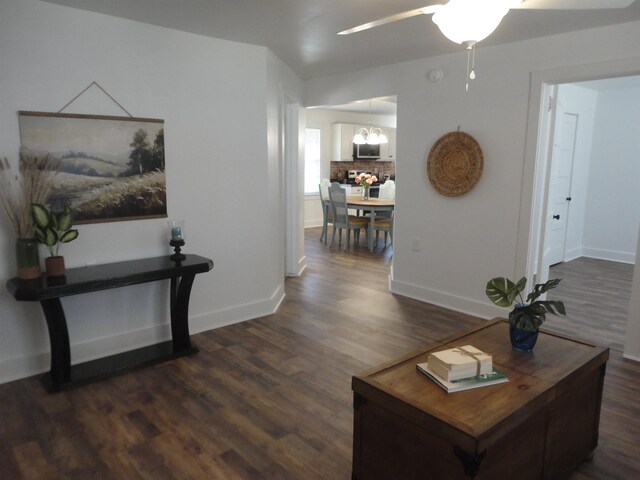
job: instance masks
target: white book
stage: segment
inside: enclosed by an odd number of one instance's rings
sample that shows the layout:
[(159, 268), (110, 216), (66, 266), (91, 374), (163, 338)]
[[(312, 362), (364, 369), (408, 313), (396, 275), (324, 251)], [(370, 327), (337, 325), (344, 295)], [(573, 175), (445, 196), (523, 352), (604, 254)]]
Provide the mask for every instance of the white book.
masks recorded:
[[(427, 363), (430, 369), (437, 374), (437, 375), (445, 380), (451, 381), (476, 376), (478, 372), (476, 366), (474, 365), (469, 368), (466, 368), (453, 371), (450, 370), (438, 362), (433, 362), (430, 357)], [(491, 373), (491, 364), (488, 370), (486, 365), (481, 368), (481, 374), (486, 374)]]
[[(430, 354), (428, 361), (430, 366), (438, 365), (460, 378), (459, 375), (470, 376), (470, 374), (489, 374), (492, 370), (492, 356), (470, 345), (465, 346), (457, 347)], [(446, 379), (449, 375), (441, 375)]]

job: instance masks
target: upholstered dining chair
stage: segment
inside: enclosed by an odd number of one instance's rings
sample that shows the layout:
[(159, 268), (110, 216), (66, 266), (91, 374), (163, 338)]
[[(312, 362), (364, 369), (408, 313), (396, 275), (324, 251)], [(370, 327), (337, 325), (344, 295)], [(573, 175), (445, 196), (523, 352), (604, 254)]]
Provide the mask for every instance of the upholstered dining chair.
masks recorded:
[(327, 241), (327, 236), (328, 224), (333, 222), (333, 214), (329, 198), (329, 187), (332, 183), (327, 179), (322, 179), (319, 185), (319, 193), (321, 204), (323, 216), (323, 222), (321, 235), (320, 239), (321, 243), (324, 240), (325, 245)]
[(388, 238), (390, 235), (391, 245), (393, 242), (393, 224), (394, 216), (392, 210), (389, 217), (376, 216), (374, 220), (375, 244), (377, 245), (378, 238), (380, 230), (384, 232), (384, 246), (386, 249)]
[(338, 183), (334, 182), (329, 188), (329, 194), (331, 206), (333, 214), (333, 232), (330, 247), (334, 244), (336, 230), (339, 229), (339, 244), (342, 243), (342, 230), (346, 230), (346, 239), (344, 249), (349, 248), (351, 231), (354, 230), (354, 244), (359, 238), (360, 230), (364, 228), (368, 239), (368, 231), (369, 219), (364, 217), (358, 217), (353, 215), (349, 215), (348, 211), (345, 191)]

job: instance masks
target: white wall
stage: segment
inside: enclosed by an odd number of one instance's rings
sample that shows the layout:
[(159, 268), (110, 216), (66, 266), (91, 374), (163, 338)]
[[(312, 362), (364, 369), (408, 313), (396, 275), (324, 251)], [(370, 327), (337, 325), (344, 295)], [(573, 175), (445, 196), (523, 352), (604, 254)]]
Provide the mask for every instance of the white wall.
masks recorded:
[(578, 115), (574, 161), (571, 182), (571, 195), (572, 199), (568, 218), (565, 248), (565, 261), (583, 256), (583, 246), (584, 226), (587, 204), (589, 171), (591, 159), (591, 152), (594, 135), (594, 124), (596, 112), (597, 91), (570, 84), (558, 85), (557, 114), (555, 118), (559, 119), (565, 112)]
[[(8, 156), (15, 165), (19, 148), (17, 110), (56, 111), (95, 80), (134, 115), (165, 119), (168, 217), (186, 219), (186, 253), (195, 253), (214, 259), (214, 270), (195, 279), (190, 306), (190, 322), (192, 333), (273, 312), (283, 295), (283, 222), (278, 190), (282, 180), (277, 113), (283, 92), (300, 97), (302, 83), (263, 48), (198, 36), (32, 0), (4, 0), (0, 5), (0, 156)], [(72, 344), (72, 360), (76, 362), (168, 338), (167, 281), (84, 295), (64, 298)], [(164, 219), (79, 226), (80, 238), (62, 248), (68, 267), (168, 254)], [(15, 301), (3, 288), (0, 293), (3, 333), (0, 337), (0, 382), (48, 369), (48, 337), (39, 304)], [(118, 107), (92, 93), (71, 105), (65, 112), (122, 115)], [(14, 236), (3, 221), (0, 225), (0, 251), (6, 252), (0, 265), (0, 278), (7, 279), (15, 275)]]
[(640, 220), (640, 87), (627, 89), (603, 90), (598, 93), (593, 140), (591, 167), (589, 173), (588, 195), (584, 230), (583, 251), (586, 256), (630, 263), (634, 263), (637, 243), (637, 230)]
[[(307, 104), (345, 103), (354, 98), (398, 95), (397, 156), (403, 160), (397, 164), (396, 176), (403, 188), (397, 192), (392, 288), (395, 292), (486, 317), (507, 313), (490, 305), (483, 292), (486, 280), (499, 274), (517, 278), (525, 273), (533, 181), (531, 149), (535, 150), (535, 137), (526, 140), (531, 122), (538, 119), (529, 119), (529, 98), (540, 93), (530, 91), (532, 74), (571, 66), (638, 58), (637, 45), (640, 41), (640, 21), (612, 27), (594, 29), (493, 47), (479, 47), (476, 53), (476, 78), (466, 94), (464, 90), (466, 59), (463, 49), (457, 54), (391, 65), (359, 72), (316, 79), (307, 82)], [(463, 197), (451, 198), (441, 196), (429, 185), (426, 174), (426, 158), (431, 145), (443, 134), (456, 130), (458, 126), (475, 137), (484, 152), (484, 171), (479, 183)], [(443, 69), (444, 79), (438, 83), (429, 83), (426, 73), (435, 68)]]

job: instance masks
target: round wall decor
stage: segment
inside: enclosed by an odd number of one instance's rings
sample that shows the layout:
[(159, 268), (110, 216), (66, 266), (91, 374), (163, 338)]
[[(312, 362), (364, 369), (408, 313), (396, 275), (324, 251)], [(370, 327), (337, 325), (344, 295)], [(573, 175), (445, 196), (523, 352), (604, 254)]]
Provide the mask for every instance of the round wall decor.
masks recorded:
[(429, 152), (427, 163), (427, 172), (430, 183), (440, 194), (448, 196), (459, 196), (469, 191), (479, 181), (483, 168), (483, 154), (478, 142), (469, 134), (460, 131), (456, 131), (445, 134), (436, 141)]

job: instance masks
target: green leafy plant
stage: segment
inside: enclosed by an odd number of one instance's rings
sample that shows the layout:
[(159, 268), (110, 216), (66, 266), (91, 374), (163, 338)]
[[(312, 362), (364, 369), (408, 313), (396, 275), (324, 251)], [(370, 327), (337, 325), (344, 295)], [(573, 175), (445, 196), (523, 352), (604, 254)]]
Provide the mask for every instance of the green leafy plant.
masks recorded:
[(516, 283), (504, 277), (497, 277), (488, 281), (486, 287), (486, 293), (489, 299), (496, 305), (502, 307), (510, 307), (516, 302), (514, 309), (509, 313), (509, 323), (514, 327), (530, 331), (537, 331), (546, 318), (546, 313), (567, 315), (562, 301), (536, 300), (542, 295), (554, 288), (560, 283), (561, 279), (553, 279), (541, 284), (536, 284), (531, 292), (524, 299), (524, 295), (527, 280), (524, 276)]
[(50, 256), (58, 256), (59, 247), (63, 243), (68, 243), (78, 237), (78, 230), (71, 228), (73, 224), (73, 216), (70, 208), (67, 206), (61, 214), (56, 214), (47, 210), (42, 204), (33, 203), (31, 206), (31, 214), (35, 230), (36, 239), (41, 243), (47, 246), (49, 250)]

